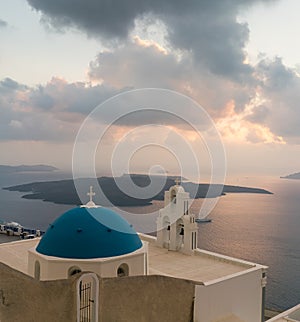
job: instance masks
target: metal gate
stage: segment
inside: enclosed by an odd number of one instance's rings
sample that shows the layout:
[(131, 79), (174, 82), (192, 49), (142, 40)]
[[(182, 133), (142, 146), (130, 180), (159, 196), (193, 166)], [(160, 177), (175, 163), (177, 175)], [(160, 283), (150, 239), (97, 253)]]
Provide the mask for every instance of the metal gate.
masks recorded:
[(93, 321), (93, 317), (94, 301), (92, 298), (92, 284), (91, 282), (83, 283), (81, 280), (80, 285), (79, 293), (80, 299), (80, 322), (91, 322)]
[(77, 287), (76, 285), (77, 293), (77, 322), (98, 322), (98, 318), (99, 292), (99, 280), (98, 276), (94, 273), (85, 273), (80, 276), (77, 281)]

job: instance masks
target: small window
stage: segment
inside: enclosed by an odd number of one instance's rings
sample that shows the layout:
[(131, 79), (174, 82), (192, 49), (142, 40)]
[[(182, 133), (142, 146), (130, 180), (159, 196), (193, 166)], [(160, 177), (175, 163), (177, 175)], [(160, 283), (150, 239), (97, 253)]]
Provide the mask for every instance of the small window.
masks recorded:
[(127, 264), (124, 263), (120, 265), (117, 270), (117, 276), (120, 277), (129, 276), (129, 268)]
[(71, 267), (68, 271), (68, 276), (70, 277), (76, 274), (81, 273), (81, 269), (78, 267), (73, 267), (75, 266)]

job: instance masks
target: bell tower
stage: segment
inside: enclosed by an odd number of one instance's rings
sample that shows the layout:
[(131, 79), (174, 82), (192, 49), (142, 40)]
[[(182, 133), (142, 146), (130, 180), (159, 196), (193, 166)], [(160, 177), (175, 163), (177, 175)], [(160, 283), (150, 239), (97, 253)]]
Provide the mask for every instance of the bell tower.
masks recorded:
[(185, 192), (184, 188), (180, 185), (178, 180), (176, 180), (176, 185), (170, 187), (169, 191), (165, 191), (164, 202), (164, 208), (160, 210), (157, 220), (157, 245), (161, 247), (166, 248), (171, 251), (179, 251), (188, 254), (192, 254), (197, 247), (197, 235), (198, 231), (197, 224), (195, 221), (195, 215), (190, 213), (189, 206), (190, 200), (188, 192)]

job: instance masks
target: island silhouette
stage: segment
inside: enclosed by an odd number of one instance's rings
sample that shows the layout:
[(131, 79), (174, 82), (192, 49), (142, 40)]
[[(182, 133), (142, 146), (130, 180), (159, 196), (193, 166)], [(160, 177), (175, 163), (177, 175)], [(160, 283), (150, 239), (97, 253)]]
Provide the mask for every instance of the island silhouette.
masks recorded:
[(284, 176), (283, 176), (279, 178), (288, 179), (293, 179), (300, 180), (300, 172), (298, 172), (296, 173), (291, 174)]
[[(6, 190), (22, 192), (26, 193), (21, 198), (32, 199), (36, 199), (61, 204), (80, 205), (82, 202), (77, 193), (76, 187), (80, 187), (83, 191), (87, 191), (92, 181), (90, 178), (82, 178), (76, 179), (76, 185), (73, 179), (55, 181), (35, 182), (2, 188)], [(112, 204), (116, 206), (143, 206), (150, 205), (153, 200), (164, 200), (164, 192), (172, 186), (176, 184), (178, 177), (172, 176), (164, 177), (164, 184), (162, 189), (149, 198), (136, 198), (128, 195), (118, 187), (126, 184), (128, 175), (124, 175), (119, 177), (108, 177), (104, 176), (97, 178), (98, 183), (105, 196), (96, 196), (95, 201), (98, 205), (108, 206)], [(200, 198), (213, 198), (218, 197), (227, 193), (248, 193), (273, 194), (265, 189), (226, 185), (215, 184), (211, 186), (207, 183), (200, 184), (182, 180), (181, 184), (187, 192), (193, 192), (191, 196), (195, 199)], [(153, 181), (163, 179), (159, 176), (152, 176), (141, 174), (130, 174), (129, 176), (136, 185), (140, 187), (147, 187)]]

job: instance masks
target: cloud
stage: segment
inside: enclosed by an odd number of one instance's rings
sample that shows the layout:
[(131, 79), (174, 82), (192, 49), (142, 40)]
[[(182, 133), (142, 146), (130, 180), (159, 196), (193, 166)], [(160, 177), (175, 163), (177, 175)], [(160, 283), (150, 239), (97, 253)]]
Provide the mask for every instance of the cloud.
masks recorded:
[(58, 124), (55, 120), (52, 115), (43, 113), (34, 109), (34, 108), (30, 103), (30, 94), (32, 89), (11, 79), (7, 78), (0, 82), (0, 109), (1, 113), (0, 124), (0, 135), (1, 141), (14, 140), (34, 140), (38, 141), (45, 140), (59, 140), (59, 135), (62, 134), (66, 135), (67, 131), (62, 130), (61, 124)]
[[(7, 78), (0, 81), (0, 111), (1, 115), (0, 122), (0, 140), (4, 141), (11, 140), (53, 141), (57, 142), (68, 141), (74, 142), (78, 130), (85, 117), (102, 102), (124, 90), (105, 85), (95, 85), (79, 82), (69, 83), (63, 79), (53, 78), (45, 85), (39, 85), (35, 87), (29, 87), (19, 83), (11, 79)], [(105, 119), (100, 122), (105, 123)]]
[[(2, 141), (13, 140), (57, 141), (74, 139), (77, 127), (77, 123), (71, 124), (69, 120), (65, 120), (63, 110), (65, 105), (57, 100), (57, 96), (59, 92), (59, 84), (55, 84), (55, 80), (51, 83), (47, 84), (45, 88), (41, 86), (35, 88), (31, 88), (8, 78), (0, 81), (0, 109), (1, 113), (0, 124), (0, 137)], [(49, 96), (47, 86), (52, 88), (53, 92)]]
[(206, 10), (176, 16), (168, 16), (164, 19), (169, 27), (169, 33), (168, 38), (173, 47), (192, 52), (196, 66), (201, 66), (205, 65), (213, 73), (234, 79), (240, 81), (251, 76), (252, 68), (248, 65), (244, 63), (245, 59), (245, 55), (244, 48), (249, 38), (249, 30), (247, 25), (236, 22), (236, 17), (237, 11), (233, 9), (232, 11), (222, 10), (223, 5), (219, 2), (221, 6), (213, 8), (216, 10), (208, 10), (211, 8), (205, 8)]
[(267, 107), (263, 105), (257, 105), (251, 112), (251, 114), (247, 115), (244, 119), (252, 123), (257, 123), (262, 124), (264, 123), (271, 112), (268, 107)]
[(30, 95), (30, 100), (33, 106), (36, 106), (43, 109), (48, 110), (52, 109), (54, 107), (55, 103), (55, 101), (53, 97), (47, 93), (46, 92), (45, 88), (43, 86), (39, 86), (38, 89), (34, 90)]
[[(86, 116), (92, 111), (101, 103), (114, 96), (128, 89), (120, 83), (119, 86), (112, 86), (108, 81), (101, 84), (92, 86), (81, 82), (69, 83), (64, 80), (58, 78), (54, 78), (45, 85), (41, 85), (34, 87), (28, 87), (10, 79), (6, 79), (0, 82), (0, 89), (3, 93), (0, 98), (1, 117), (0, 124), (0, 136), (1, 140), (18, 140), (55, 141), (57, 142), (74, 140), (78, 130)], [(110, 107), (102, 110), (99, 117), (94, 121), (99, 123), (97, 124), (108, 125), (112, 114), (124, 116), (116, 120), (112, 129), (114, 133), (122, 133), (122, 128), (126, 127), (128, 128), (138, 126), (145, 124), (156, 124), (175, 125), (179, 128), (189, 128), (185, 121), (175, 116), (168, 113), (156, 111), (143, 111), (132, 113), (128, 113), (126, 102), (120, 100), (114, 102)], [(180, 102), (174, 101), (173, 107), (175, 112), (180, 113), (184, 107)], [(170, 66), (162, 72), (168, 75), (169, 70), (172, 70), (175, 65), (170, 64)], [(115, 135), (111, 135), (109, 140), (115, 140), (119, 139)], [(133, 82), (137, 81), (135, 78), (142, 74), (132, 75)], [(164, 64), (165, 62), (158, 59), (159, 63)], [(133, 69), (134, 72), (142, 71), (138, 69)], [(131, 103), (134, 104), (134, 94)], [(117, 63), (111, 62), (118, 68)], [(147, 93), (144, 101), (147, 102)], [(173, 61), (173, 57), (169, 60)]]
[(104, 85), (98, 85), (92, 86), (89, 84), (82, 82), (69, 83), (62, 79), (58, 78), (51, 78), (53, 79), (43, 86), (41, 85), (36, 88), (34, 88), (30, 91), (29, 102), (30, 105), (38, 109), (43, 109), (58, 113), (59, 117), (61, 112), (76, 113), (84, 115), (88, 115), (96, 106), (105, 100), (118, 93), (118, 90)]
[(281, 57), (276, 57), (273, 59), (264, 59), (259, 62), (256, 69), (257, 71), (258, 77), (261, 81), (264, 89), (267, 93), (273, 93), (277, 91), (283, 91), (292, 86), (298, 77), (294, 70), (285, 66), (282, 61)]
[(92, 80), (103, 81), (113, 87), (119, 88), (123, 88), (128, 85), (133, 88), (151, 87), (172, 89), (185, 94), (193, 98), (206, 109), (215, 119), (223, 117), (227, 112), (227, 105), (230, 101), (234, 101), (234, 106), (237, 111), (243, 110), (245, 105), (250, 102), (255, 95), (255, 90), (252, 84), (238, 84), (230, 79), (219, 77), (213, 73), (204, 65), (200, 68), (196, 68), (190, 55), (188, 54), (181, 55), (180, 60), (174, 52), (164, 50), (154, 43), (149, 43), (137, 37), (133, 41), (112, 51), (106, 51), (99, 53), (95, 60), (90, 63), (89, 76)]
[(281, 58), (277, 57), (271, 59), (265, 58), (259, 61), (257, 65), (253, 66), (255, 82), (252, 85), (252, 90), (254, 94), (249, 102), (245, 104), (243, 109), (236, 109), (231, 106), (227, 111), (222, 118), (218, 121), (223, 134), (228, 138), (255, 143), (281, 143), (300, 144), (300, 116), (299, 112), (300, 104), (300, 78), (296, 69), (290, 68), (284, 65)]
[(4, 28), (8, 26), (8, 23), (5, 21), (1, 19), (0, 20), (0, 28)]
[[(100, 103), (128, 89), (125, 84), (130, 84), (131, 88), (148, 87), (157, 85), (184, 93), (200, 102), (217, 123), (224, 137), (239, 141), (278, 143), (289, 142), (298, 143), (300, 135), (299, 128), (300, 120), (298, 111), (300, 98), (300, 80), (295, 70), (286, 67), (279, 58), (260, 61), (258, 65), (253, 67), (255, 71), (255, 82), (248, 84), (237, 84), (233, 81), (218, 77), (203, 68), (201, 75), (194, 69), (188, 55), (178, 60), (174, 54), (163, 51), (154, 44), (146, 45), (139, 40), (110, 52), (101, 52), (90, 66), (90, 77), (103, 83), (94, 86), (81, 82), (69, 83), (62, 79), (54, 78), (45, 85), (29, 87), (8, 78), (0, 81), (0, 105), (1, 109), (0, 136), (2, 140), (18, 140), (73, 141), (84, 118)], [(144, 124), (165, 124), (188, 130), (182, 120), (163, 113), (147, 111), (125, 116), (116, 122), (111, 133), (123, 133), (122, 127), (132, 127)], [(101, 115), (100, 123), (106, 124), (111, 112), (126, 113), (122, 104), (113, 106)], [(108, 141), (119, 139), (114, 135), (109, 135)], [(176, 108), (180, 111), (183, 107), (179, 104)]]
[(145, 46), (139, 38), (136, 38), (134, 42), (131, 42), (110, 52), (106, 51), (99, 53), (96, 59), (90, 63), (89, 77), (93, 80), (102, 80), (114, 87), (119, 88), (126, 86), (141, 87), (163, 87), (172, 88), (171, 82), (176, 83), (187, 70), (189, 62), (184, 59), (178, 63), (175, 56), (171, 54), (166, 54), (159, 49), (155, 44)]
[(12, 79), (7, 77), (7, 78), (4, 79), (0, 81), (0, 93), (9, 92), (27, 88), (27, 86), (23, 84), (21, 84)]
[[(270, 59), (261, 59), (257, 66), (246, 63), (245, 46), (249, 37), (249, 29), (247, 25), (238, 21), (237, 16), (246, 7), (262, 1), (257, 0), (199, 1), (184, 2), (177, 0), (155, 1), (141, 1), (135, 0), (123, 2), (90, 0), (86, 1), (53, 0), (28, 0), (29, 4), (43, 14), (43, 21), (60, 29), (76, 28), (93, 37), (114, 42), (110, 49), (101, 51), (90, 64), (89, 76), (94, 87), (90, 83), (78, 82), (69, 83), (59, 78), (54, 78), (45, 85), (29, 88), (8, 78), (0, 82), (1, 101), (5, 101), (6, 110), (3, 114), (6, 124), (19, 129), (25, 124), (16, 113), (27, 117), (31, 112), (32, 122), (41, 122), (38, 116), (44, 115), (55, 129), (55, 122), (69, 131), (67, 137), (71, 138), (79, 124), (98, 104), (113, 96), (126, 90), (144, 87), (160, 87), (175, 90), (191, 97), (204, 107), (217, 123), (222, 125), (222, 132), (234, 138), (240, 135), (244, 140), (254, 142), (281, 142), (281, 136), (285, 141), (296, 142), (300, 134), (298, 106), (300, 89), (299, 77), (295, 70), (285, 66), (280, 58)], [(166, 122), (180, 126), (181, 120), (157, 113), (153, 114), (147, 112), (120, 119), (118, 126), (134, 126), (140, 124)], [(154, 35), (151, 40), (148, 28), (152, 24)], [(107, 115), (102, 115), (102, 123), (109, 119), (110, 110)], [(47, 138), (46, 132), (39, 131), (39, 135)], [(57, 137), (64, 134), (63, 130), (59, 128)], [(163, 26), (163, 37), (160, 33), (159, 25)], [(122, 106), (114, 106), (114, 109), (122, 110)], [(159, 34), (160, 42), (155, 41)], [(144, 31), (145, 37), (140, 36)], [(10, 101), (11, 108), (7, 107)]]
[(251, 122), (264, 124), (266, 126), (274, 133), (285, 138), (285, 140), (295, 143), (300, 143), (300, 115), (299, 111), (300, 105), (300, 78), (296, 70), (286, 67), (283, 63), (281, 58), (276, 57), (273, 59), (265, 59), (259, 62), (256, 68), (257, 77), (259, 80), (258, 90), (263, 100), (263, 105), (259, 104), (253, 108), (252, 113), (246, 118)]
[(43, 21), (57, 29), (77, 28), (90, 36), (109, 41), (119, 41), (126, 42), (130, 33), (135, 28), (138, 21), (146, 26), (155, 21), (161, 21), (166, 27), (167, 34), (166, 39), (175, 50), (190, 51), (193, 55), (195, 65), (206, 65), (214, 73), (240, 81), (250, 77), (252, 70), (250, 66), (244, 63), (246, 57), (244, 49), (249, 37), (249, 30), (247, 25), (237, 21), (237, 15), (242, 8), (263, 1), (259, 0), (230, 0), (226, 1), (192, 0), (185, 2), (174, 0), (156, 1), (151, 0), (141, 1), (137, 0), (125, 1), (105, 1), (93, 0), (83, 1), (55, 0), (51, 1), (45, 0), (27, 0), (32, 7), (43, 14)]
[(128, 30), (134, 27), (134, 20), (138, 14), (140, 14), (145, 10), (140, 7), (144, 5), (138, 1), (134, 1), (135, 3), (128, 4), (128, 2), (123, 1), (119, 2), (109, 1), (86, 1), (84, 2), (79, 0), (71, 1), (66, 0), (62, 1), (58, 0), (50, 1), (28, 0), (28, 3), (34, 8), (44, 14), (43, 21), (48, 23), (54, 27), (64, 28), (75, 27), (86, 32), (90, 35), (96, 36), (100, 34), (106, 38), (123, 38), (127, 36)]

